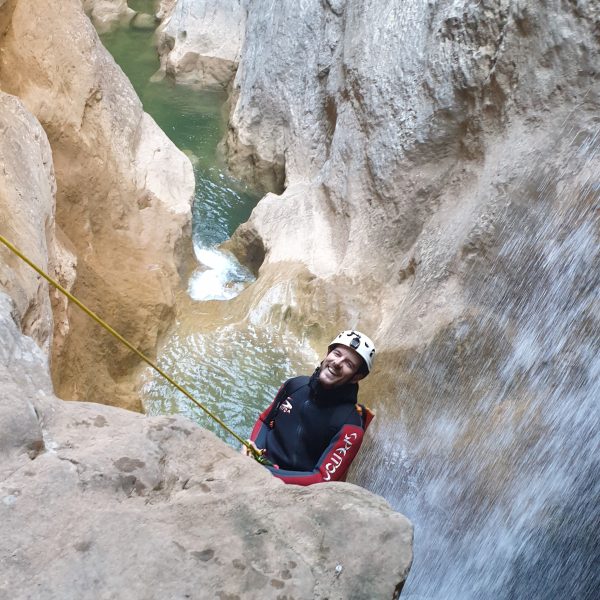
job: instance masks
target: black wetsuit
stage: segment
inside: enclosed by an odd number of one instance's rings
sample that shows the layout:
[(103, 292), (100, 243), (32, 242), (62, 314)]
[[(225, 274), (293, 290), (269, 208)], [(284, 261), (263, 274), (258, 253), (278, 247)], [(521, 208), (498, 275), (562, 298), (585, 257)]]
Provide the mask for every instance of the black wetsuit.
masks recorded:
[(305, 485), (319, 482), (343, 479), (362, 442), (365, 427), (364, 408), (357, 405), (358, 384), (350, 383), (331, 389), (323, 389), (318, 381), (318, 370), (310, 377), (298, 377), (288, 380), (280, 389), (271, 405), (260, 416), (252, 432), (251, 439), (257, 447), (266, 449), (266, 457), (277, 467), (269, 467), (273, 474), (287, 482)]

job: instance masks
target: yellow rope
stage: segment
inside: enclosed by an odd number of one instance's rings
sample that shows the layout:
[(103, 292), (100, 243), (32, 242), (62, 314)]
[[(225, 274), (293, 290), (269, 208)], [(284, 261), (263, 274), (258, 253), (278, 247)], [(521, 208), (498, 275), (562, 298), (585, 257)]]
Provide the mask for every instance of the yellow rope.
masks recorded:
[(47, 274), (39, 267), (29, 259), (4, 237), (0, 234), (0, 241), (8, 248), (31, 267), (39, 274), (101, 326), (115, 337), (144, 361), (196, 405), (250, 451), (252, 456), (261, 463), (266, 462), (261, 455), (250, 443), (239, 436), (227, 426), (224, 422), (201, 403), (194, 398), (188, 391), (177, 383), (165, 372), (122, 336), (103, 320)]

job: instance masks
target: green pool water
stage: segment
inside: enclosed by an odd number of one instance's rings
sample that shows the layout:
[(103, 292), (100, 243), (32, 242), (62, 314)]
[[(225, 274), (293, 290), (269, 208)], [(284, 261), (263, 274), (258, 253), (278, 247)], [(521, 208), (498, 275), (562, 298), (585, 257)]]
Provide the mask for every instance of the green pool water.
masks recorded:
[(197, 185), (194, 204), (194, 241), (203, 245), (215, 245), (229, 238), (236, 226), (247, 219), (259, 196), (231, 177), (217, 157), (217, 146), (225, 131), (225, 123), (222, 115), (223, 105), (226, 99), (224, 93), (215, 91), (197, 91), (187, 87), (174, 85), (170, 80), (150, 81), (160, 65), (153, 43), (153, 32), (124, 29), (119, 29), (101, 37), (103, 42), (130, 80), (143, 104), (144, 108), (177, 146), (190, 157), (194, 166)]
[(128, 0), (128, 6), (132, 9), (139, 12), (144, 12), (150, 14), (152, 14), (155, 9), (156, 5), (158, 4), (157, 0)]
[[(193, 245), (198, 258), (215, 269), (207, 271), (199, 270), (179, 293), (178, 317), (172, 331), (159, 350), (158, 359), (159, 365), (240, 435), (247, 437), (258, 414), (271, 400), (282, 381), (291, 375), (310, 372), (317, 361), (313, 350), (290, 335), (279, 324), (252, 325), (252, 318), (234, 316), (227, 311), (227, 300), (213, 300), (223, 291), (235, 294), (252, 281), (250, 275), (216, 251), (215, 246), (229, 238), (236, 227), (247, 219), (258, 198), (257, 194), (229, 175), (217, 152), (217, 147), (225, 132), (223, 106), (226, 98), (223, 93), (208, 91), (201, 92), (188, 87), (175, 85), (169, 80), (151, 81), (160, 64), (153, 43), (153, 32), (120, 29), (102, 36), (103, 42), (132, 83), (146, 110), (177, 146), (191, 158), (195, 170), (196, 188), (193, 209)], [(234, 440), (199, 409), (150, 369), (143, 374), (142, 398), (147, 414), (184, 414), (234, 445)], [(152, 2), (129, 3), (136, 10), (151, 12)], [(214, 287), (217, 296), (210, 296)]]

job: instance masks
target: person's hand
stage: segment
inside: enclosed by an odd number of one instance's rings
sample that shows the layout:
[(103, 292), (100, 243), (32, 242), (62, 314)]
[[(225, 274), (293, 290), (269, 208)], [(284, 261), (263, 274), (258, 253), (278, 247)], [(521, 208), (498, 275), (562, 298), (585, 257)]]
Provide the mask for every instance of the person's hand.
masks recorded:
[[(262, 455), (265, 453), (265, 449), (260, 449), (255, 445), (253, 441), (249, 440), (246, 441), (256, 450), (257, 454)], [(251, 452), (250, 451), (247, 446), (245, 446), (245, 445), (241, 447), (241, 453), (246, 456), (252, 456)]]

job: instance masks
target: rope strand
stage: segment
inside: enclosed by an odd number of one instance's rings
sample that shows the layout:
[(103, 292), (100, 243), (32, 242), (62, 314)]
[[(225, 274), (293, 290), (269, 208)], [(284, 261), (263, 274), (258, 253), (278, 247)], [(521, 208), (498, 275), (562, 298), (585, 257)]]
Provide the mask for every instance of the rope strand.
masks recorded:
[(266, 459), (260, 455), (250, 443), (239, 436), (231, 429), (217, 416), (191, 395), (187, 390), (177, 383), (164, 371), (97, 315), (46, 273), (5, 238), (0, 234), (0, 241), (15, 254), (82, 310), (96, 322), (133, 352), (157, 372), (173, 386), (184, 395), (244, 446), (250, 451), (252, 456), (259, 462), (264, 464)]

